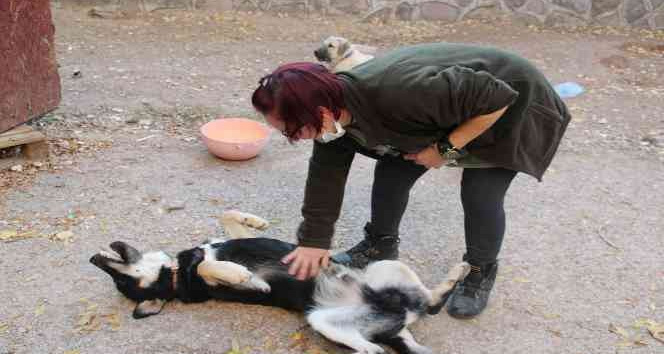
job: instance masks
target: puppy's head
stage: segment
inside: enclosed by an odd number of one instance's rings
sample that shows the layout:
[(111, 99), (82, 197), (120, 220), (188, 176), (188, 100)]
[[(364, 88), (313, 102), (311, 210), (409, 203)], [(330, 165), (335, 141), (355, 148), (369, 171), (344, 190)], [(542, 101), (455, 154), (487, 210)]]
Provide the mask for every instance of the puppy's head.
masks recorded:
[(347, 52), (351, 50), (351, 44), (346, 38), (340, 37), (331, 36), (324, 40), (322, 44), (319, 48), (314, 51), (314, 54), (318, 61), (322, 62), (331, 63), (335, 63), (341, 60)]
[(171, 267), (174, 263), (173, 259), (162, 251), (142, 253), (124, 242), (117, 241), (110, 244), (110, 250), (103, 250), (91, 257), (90, 262), (111, 276), (118, 290), (126, 297), (138, 303), (133, 313), (134, 318), (142, 318), (159, 313), (166, 302), (174, 297), (174, 291), (172, 283), (172, 274)]

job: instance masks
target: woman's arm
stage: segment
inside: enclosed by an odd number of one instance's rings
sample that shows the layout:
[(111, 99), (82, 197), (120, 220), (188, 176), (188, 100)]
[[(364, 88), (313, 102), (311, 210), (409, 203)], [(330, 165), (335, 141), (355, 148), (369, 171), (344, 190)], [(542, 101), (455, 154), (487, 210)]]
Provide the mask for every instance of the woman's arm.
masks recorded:
[[(508, 107), (504, 107), (501, 109), (489, 114), (477, 116), (466, 121), (449, 134), (448, 140), (455, 148), (460, 149), (476, 138), (490, 128), (504, 113)], [(413, 161), (415, 163), (430, 168), (440, 168), (447, 162), (441, 155), (437, 146), (435, 144), (417, 153), (404, 155), (404, 159)]]
[(504, 113), (508, 107), (503, 107), (502, 109), (485, 115), (481, 115), (470, 119), (461, 124), (460, 126), (450, 133), (448, 137), (449, 141), (454, 147), (458, 149), (462, 148), (490, 128)]

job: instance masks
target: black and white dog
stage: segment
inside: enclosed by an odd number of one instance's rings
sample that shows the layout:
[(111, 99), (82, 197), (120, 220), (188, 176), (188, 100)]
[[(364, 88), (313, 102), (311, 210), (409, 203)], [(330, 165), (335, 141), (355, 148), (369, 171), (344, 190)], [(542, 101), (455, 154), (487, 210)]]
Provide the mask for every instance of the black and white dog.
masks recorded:
[(307, 313), (307, 320), (313, 329), (331, 340), (345, 345), (363, 354), (385, 353), (383, 348), (375, 343), (387, 344), (399, 353), (432, 353), (429, 349), (416, 342), (407, 327), (425, 314), (435, 314), (441, 309), (458, 280), (466, 276), (470, 267), (466, 262), (451, 268), (446, 280), (431, 290), (424, 286), (416, 274), (405, 264), (397, 261), (381, 261), (373, 263), (363, 270), (333, 264), (313, 279), (300, 281), (288, 274), (288, 267), (279, 261), (297, 247), (293, 244), (270, 238), (255, 238), (247, 227), (266, 229), (269, 222), (250, 214), (230, 211), (223, 214), (221, 221), (230, 240), (213, 240), (198, 247), (180, 252), (175, 259), (161, 251), (142, 253), (125, 243), (118, 241), (110, 244), (110, 250), (102, 251), (92, 257), (89, 261), (110, 275), (119, 291), (137, 304), (133, 313), (134, 318), (142, 318), (159, 313), (167, 301), (178, 299), (185, 303), (200, 302), (213, 299), (274, 306)]

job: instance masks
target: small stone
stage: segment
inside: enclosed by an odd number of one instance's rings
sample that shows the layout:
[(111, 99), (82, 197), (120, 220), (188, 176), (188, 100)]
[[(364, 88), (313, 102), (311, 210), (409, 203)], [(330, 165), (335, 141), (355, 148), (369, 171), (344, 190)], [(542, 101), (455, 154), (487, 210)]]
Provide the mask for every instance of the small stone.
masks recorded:
[(185, 206), (184, 202), (178, 201), (172, 201), (164, 204), (161, 209), (163, 213), (169, 213), (173, 211), (186, 209), (185, 208)]
[(34, 161), (36, 162), (32, 162), (32, 165), (36, 167), (38, 167), (38, 168), (43, 166), (43, 163), (38, 161)]
[(125, 121), (126, 124), (135, 124), (139, 122), (137, 118), (131, 117), (133, 118), (129, 118), (126, 120)]
[(22, 172), (23, 170), (23, 166), (19, 164), (20, 165), (15, 165), (10, 168), (12, 171), (17, 172)]
[(142, 119), (138, 121), (139, 125), (145, 126), (153, 124), (152, 123), (152, 121), (148, 119)]
[(606, 118), (603, 118), (597, 121), (599, 122), (597, 123), (602, 124), (607, 124), (608, 122)]

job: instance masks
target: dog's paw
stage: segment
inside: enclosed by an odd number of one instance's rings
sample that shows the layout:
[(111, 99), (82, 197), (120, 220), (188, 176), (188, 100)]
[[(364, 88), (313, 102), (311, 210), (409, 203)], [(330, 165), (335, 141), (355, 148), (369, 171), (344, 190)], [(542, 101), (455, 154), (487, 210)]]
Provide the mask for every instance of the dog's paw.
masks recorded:
[(466, 262), (462, 262), (458, 264), (457, 264), (451, 268), (449, 272), (448, 271), (447, 279), (455, 282), (464, 279), (469, 273), (471, 269), (470, 264)]
[(234, 210), (223, 212), (222, 219), (223, 220), (227, 221), (231, 220), (237, 223), (259, 230), (266, 230), (269, 226), (269, 222), (266, 220), (255, 215)]
[(255, 276), (252, 276), (248, 281), (242, 284), (241, 283), (242, 287), (246, 289), (259, 291), (263, 293), (269, 293), (271, 292), (271, 288), (269, 284), (259, 277)]
[(356, 348), (356, 349), (360, 349), (354, 354), (384, 354), (385, 350), (381, 347), (375, 344), (371, 343), (366, 343), (368, 344), (364, 345), (360, 348)]
[(231, 284), (240, 284), (248, 282), (252, 277), (253, 273), (243, 266), (238, 265), (233, 271), (233, 272), (226, 275), (226, 280)]

